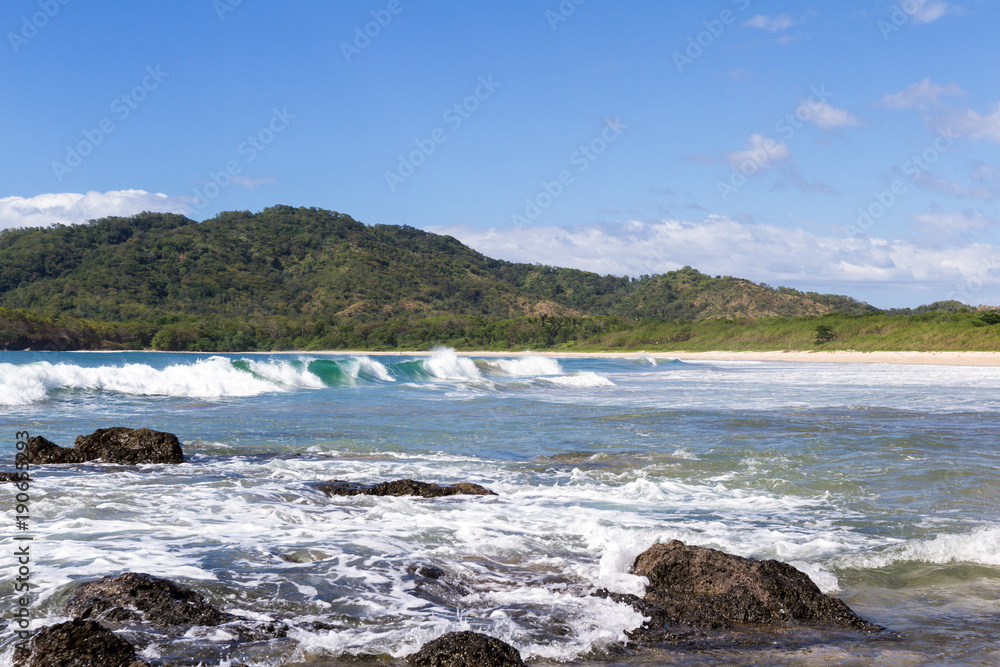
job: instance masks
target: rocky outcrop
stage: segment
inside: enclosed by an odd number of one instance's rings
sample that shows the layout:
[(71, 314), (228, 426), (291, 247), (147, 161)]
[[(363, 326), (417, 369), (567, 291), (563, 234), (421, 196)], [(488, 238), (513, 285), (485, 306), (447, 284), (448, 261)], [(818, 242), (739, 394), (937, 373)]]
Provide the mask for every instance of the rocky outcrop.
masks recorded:
[(161, 630), (199, 625), (216, 626), (224, 624), (242, 641), (259, 641), (284, 637), (287, 631), (284, 625), (279, 623), (250, 623), (241, 621), (234, 615), (221, 611), (203, 598), (199, 593), (168, 580), (143, 573), (127, 573), (114, 577), (108, 577), (80, 584), (64, 605), (64, 613), (79, 619), (94, 619), (118, 625), (142, 624)]
[(29, 473), (27, 472), (0, 472), (0, 483), (6, 483), (10, 482), (14, 483), (19, 482), (30, 482)]
[(83, 462), (82, 455), (74, 449), (61, 447), (41, 436), (33, 436), (27, 440), (26, 454), (29, 463), (37, 465), (42, 464), (73, 463)]
[(115, 427), (106, 429), (99, 429), (87, 436), (77, 436), (74, 448), (82, 453), (86, 460), (101, 459), (108, 462), (127, 464), (150, 463), (166, 463), (175, 464), (183, 462), (183, 453), (176, 435), (171, 433), (156, 431), (146, 428), (133, 429), (121, 427)]
[(165, 463), (174, 464), (183, 462), (183, 454), (179, 441), (174, 434), (156, 431), (146, 428), (133, 429), (122, 427), (115, 427), (106, 429), (99, 429), (90, 435), (77, 437), (73, 448), (62, 447), (40, 436), (34, 436), (27, 441), (27, 457), (30, 464), (77, 463), (98, 460), (107, 462), (131, 465), (145, 463)]
[(885, 629), (859, 618), (842, 600), (823, 594), (807, 575), (788, 564), (773, 560), (762, 561), (728, 554), (712, 549), (690, 546), (675, 540), (667, 544), (656, 544), (638, 556), (633, 565), (632, 574), (647, 577), (649, 582), (644, 598), (613, 596), (620, 600), (629, 602), (650, 619), (644, 630), (656, 632), (665, 628), (684, 626), (697, 628), (722, 629), (751, 626), (758, 628), (785, 628), (791, 626), (827, 627), (870, 633)]
[(129, 643), (95, 621), (78, 619), (43, 628), (31, 637), (28, 650), (15, 649), (14, 664), (18, 667), (149, 667), (148, 663), (137, 658), (134, 647)]
[(446, 634), (422, 646), (420, 650), (406, 658), (413, 667), (525, 667), (518, 650), (502, 641), (486, 635), (469, 631)]
[(161, 628), (189, 625), (205, 625), (214, 626), (235, 618), (222, 612), (206, 601), (200, 594), (165, 579), (142, 573), (126, 573), (116, 577), (108, 577), (80, 584), (66, 603), (63, 610), (67, 615), (80, 619), (104, 620), (119, 624), (138, 622)]
[(457, 495), (497, 495), (497, 494), (477, 484), (465, 482), (457, 483), (446, 486), (407, 479), (404, 479), (370, 485), (339, 480), (333, 480), (329, 482), (317, 484), (317, 488), (328, 496), (347, 496), (362, 495), (385, 496), (416, 496), (428, 498)]

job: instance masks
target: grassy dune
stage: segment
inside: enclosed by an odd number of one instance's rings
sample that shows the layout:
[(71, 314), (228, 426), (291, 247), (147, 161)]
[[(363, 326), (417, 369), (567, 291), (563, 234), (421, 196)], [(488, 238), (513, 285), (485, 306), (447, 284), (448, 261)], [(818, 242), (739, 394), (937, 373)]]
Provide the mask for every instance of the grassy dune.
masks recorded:
[[(985, 324), (982, 314), (966, 313), (929, 313), (920, 315), (895, 315), (877, 314), (858, 316), (832, 314), (814, 318), (773, 318), (753, 320), (708, 320), (690, 323), (662, 322), (641, 323), (629, 329), (597, 336), (572, 347), (580, 351), (624, 349), (638, 349), (672, 351), (717, 351), (832, 350), (880, 351), (1000, 351), (1000, 324)], [(817, 342), (817, 328), (821, 326), (830, 327), (832, 337), (828, 342)]]

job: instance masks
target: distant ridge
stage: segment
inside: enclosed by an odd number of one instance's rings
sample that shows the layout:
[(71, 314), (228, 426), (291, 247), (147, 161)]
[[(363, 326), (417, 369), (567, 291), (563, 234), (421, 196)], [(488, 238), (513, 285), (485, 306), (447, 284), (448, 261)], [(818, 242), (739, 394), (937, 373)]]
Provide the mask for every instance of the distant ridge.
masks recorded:
[(145, 213), (128, 218), (108, 217), (82, 225), (12, 230), (0, 233), (0, 305), (51, 316), (64, 315), (109, 321), (177, 314), (210, 314), (230, 316), (297, 316), (304, 313), (325, 318), (349, 317), (362, 320), (449, 314), (471, 314), (497, 318), (524, 315), (613, 315), (622, 317), (693, 320), (714, 317), (751, 317), (817, 315), (832, 311), (864, 312), (876, 309), (848, 297), (777, 290), (734, 277), (711, 278), (689, 268), (637, 280), (576, 270), (493, 260), (451, 238), (405, 226), (365, 225), (344, 214), (319, 209), (276, 206), (257, 213), (228, 211), (202, 223), (174, 214)]
[(0, 345), (10, 348), (37, 346), (39, 336), (63, 340), (64, 347), (151, 346), (167, 349), (268, 349), (363, 344), (390, 347), (456, 339), (456, 331), (476, 328), (480, 340), (513, 343), (523, 338), (517, 327), (548, 331), (540, 340), (556, 343), (641, 321), (685, 322), (878, 313), (878, 309), (852, 298), (771, 287), (735, 277), (709, 277), (689, 267), (642, 278), (602, 276), (592, 272), (491, 259), (452, 238), (404, 226), (362, 224), (347, 215), (322, 209), (275, 206), (256, 213), (232, 210), (200, 223), (177, 214), (143, 213), (129, 218), (108, 217), (82, 225), (6, 230), (0, 236)]

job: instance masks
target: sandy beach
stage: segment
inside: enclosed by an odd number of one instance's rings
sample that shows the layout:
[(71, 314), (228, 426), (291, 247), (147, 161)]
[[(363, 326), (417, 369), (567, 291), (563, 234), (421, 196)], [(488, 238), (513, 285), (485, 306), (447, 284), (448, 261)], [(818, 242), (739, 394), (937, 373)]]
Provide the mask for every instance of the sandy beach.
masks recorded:
[[(601, 352), (509, 351), (466, 351), (456, 353), (461, 356), (478, 357), (509, 357), (529, 354), (557, 358), (633, 358), (647, 356), (664, 360), (669, 359), (719, 361), (768, 361), (791, 362), (849, 363), (928, 365), (979, 366), (1000, 366), (1000, 352), (954, 352), (950, 351), (936, 352), (891, 351), (871, 352), (843, 351), (765, 351), (761, 352), (743, 351), (736, 352), (724, 351), (696, 352), (671, 351)], [(330, 350), (319, 352), (290, 352), (286, 354), (324, 354), (386, 356), (410, 356), (429, 355), (433, 352), (394, 351)]]

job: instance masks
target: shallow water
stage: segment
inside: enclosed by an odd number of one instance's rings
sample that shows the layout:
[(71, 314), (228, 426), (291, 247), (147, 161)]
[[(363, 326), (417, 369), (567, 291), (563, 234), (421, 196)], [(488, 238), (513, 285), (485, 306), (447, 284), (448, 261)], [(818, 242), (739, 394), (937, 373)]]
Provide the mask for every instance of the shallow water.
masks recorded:
[[(1, 457), (13, 467), (15, 430), (26, 430), (68, 447), (77, 435), (117, 424), (176, 432), (183, 444), (187, 462), (177, 466), (53, 465), (33, 472), (31, 522), (35, 626), (63, 620), (58, 610), (77, 582), (124, 571), (150, 572), (192, 586), (233, 614), (287, 620), (292, 629), (287, 640), (236, 647), (213, 629), (197, 629), (182, 639), (135, 637), (147, 658), (178, 664), (226, 665), (226, 656), (250, 665), (322, 665), (398, 659), (445, 631), (478, 629), (511, 642), (532, 664), (995, 664), (999, 662), (1000, 537), (999, 368), (742, 362), (683, 362), (660, 359), (463, 358), (445, 350), (430, 357), (131, 353), (0, 353)], [(810, 645), (635, 650), (624, 634), (642, 621), (631, 608), (589, 595), (599, 588), (641, 593), (643, 582), (627, 573), (633, 557), (652, 543), (672, 539), (759, 558), (779, 558), (807, 572), (823, 590), (844, 598), (860, 615), (893, 631), (877, 637), (835, 637)], [(369, 483), (404, 477), (442, 483), (473, 481), (498, 492), (499, 497), (399, 498), (326, 498), (312, 484), (335, 478)], [(1, 589), (7, 609), (15, 605), (9, 576)], [(9, 664), (10, 634), (4, 631), (0, 664)], [(421, 575), (429, 565), (445, 572), (438, 580)], [(5, 533), (3, 553), (13, 553), (12, 530)], [(7, 496), (8, 525), (14, 525), (14, 500)]]

